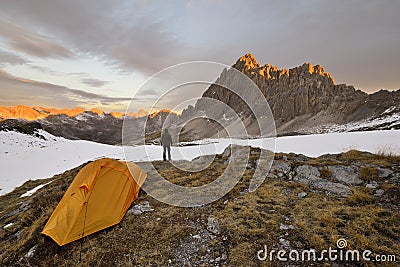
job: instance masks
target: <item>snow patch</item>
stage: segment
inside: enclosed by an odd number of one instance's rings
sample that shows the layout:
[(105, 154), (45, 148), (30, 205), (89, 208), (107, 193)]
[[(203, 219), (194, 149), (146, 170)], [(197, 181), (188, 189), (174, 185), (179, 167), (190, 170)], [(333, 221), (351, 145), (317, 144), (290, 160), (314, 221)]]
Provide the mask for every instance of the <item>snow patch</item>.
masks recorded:
[(24, 197), (31, 196), (38, 190), (51, 183), (52, 181), (49, 182), (44, 184), (42, 184), (28, 191), (20, 196), (20, 198)]
[[(16, 187), (21, 185), (28, 180), (44, 178), (48, 178), (76, 167), (88, 161), (104, 157), (119, 159), (126, 159), (133, 162), (162, 160), (162, 146), (147, 145), (127, 147), (115, 146), (80, 140), (69, 140), (54, 136), (40, 129), (39, 133), (47, 140), (34, 136), (13, 132), (0, 132), (0, 195), (10, 192)], [(221, 154), (229, 144), (236, 144), (273, 150), (276, 146), (275, 152), (296, 153), (314, 157), (326, 154), (340, 153), (350, 149), (355, 149), (375, 153), (385, 151), (395, 154), (400, 154), (400, 130), (335, 133), (280, 137), (275, 139), (253, 139), (249, 140), (229, 139), (206, 139), (193, 142), (188, 142), (180, 144), (188, 146), (171, 147), (172, 160), (191, 160), (202, 155)]]
[(300, 133), (309, 134), (332, 133), (345, 132), (361, 131), (367, 129), (393, 129), (400, 126), (400, 114), (398, 113), (388, 114), (393, 111), (396, 107), (391, 107), (382, 113), (382, 115), (386, 114), (388, 115), (375, 118), (344, 124), (338, 125), (340, 124), (328, 124), (320, 126), (308, 128), (309, 129), (302, 129), (299, 131)]
[(15, 223), (10, 223), (6, 225), (3, 227), (5, 229), (10, 227)]

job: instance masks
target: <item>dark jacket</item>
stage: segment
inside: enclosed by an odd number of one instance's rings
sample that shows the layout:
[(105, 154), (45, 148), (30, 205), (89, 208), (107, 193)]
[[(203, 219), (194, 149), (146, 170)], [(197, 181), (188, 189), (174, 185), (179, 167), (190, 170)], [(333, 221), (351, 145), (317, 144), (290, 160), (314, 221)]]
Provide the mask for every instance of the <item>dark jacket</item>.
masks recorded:
[(164, 132), (161, 137), (161, 145), (166, 146), (171, 146), (172, 144), (172, 138), (170, 134), (168, 133), (170, 132)]

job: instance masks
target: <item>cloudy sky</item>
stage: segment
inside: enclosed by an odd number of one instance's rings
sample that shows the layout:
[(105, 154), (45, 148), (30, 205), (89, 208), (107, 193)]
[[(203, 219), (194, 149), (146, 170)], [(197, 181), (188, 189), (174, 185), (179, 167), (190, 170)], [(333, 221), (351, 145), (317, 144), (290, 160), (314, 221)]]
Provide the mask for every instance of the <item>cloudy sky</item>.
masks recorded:
[[(52, 0), (1, 0), (0, 5), (0, 105), (9, 106), (20, 104), (32, 106), (72, 107), (77, 106), (102, 108), (107, 111), (125, 110), (129, 100), (145, 80), (153, 74), (174, 64), (196, 60), (214, 61), (231, 65), (243, 54), (252, 52), (261, 64), (269, 63), (281, 68), (291, 68), (306, 62), (322, 65), (335, 79), (336, 83), (347, 83), (369, 93), (382, 89), (394, 90), (400, 88), (400, 0), (318, 1), (314, 0), (294, 1), (233, 1), (229, 0), (169, 1), (94, 0), (90, 1), (70, 0), (66, 1)], [(136, 97), (134, 106), (137, 110), (148, 105), (145, 100)], [(151, 92), (155, 97), (159, 92), (154, 88)]]

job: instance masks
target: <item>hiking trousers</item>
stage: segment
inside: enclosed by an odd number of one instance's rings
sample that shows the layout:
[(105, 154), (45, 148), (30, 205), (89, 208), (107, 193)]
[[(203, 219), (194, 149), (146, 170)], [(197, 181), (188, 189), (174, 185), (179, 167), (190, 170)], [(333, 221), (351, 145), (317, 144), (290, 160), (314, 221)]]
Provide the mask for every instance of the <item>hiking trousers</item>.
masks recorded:
[(171, 160), (171, 148), (168, 144), (168, 147), (167, 145), (163, 145), (163, 160), (166, 161), (167, 159), (167, 152), (168, 154), (168, 160)]

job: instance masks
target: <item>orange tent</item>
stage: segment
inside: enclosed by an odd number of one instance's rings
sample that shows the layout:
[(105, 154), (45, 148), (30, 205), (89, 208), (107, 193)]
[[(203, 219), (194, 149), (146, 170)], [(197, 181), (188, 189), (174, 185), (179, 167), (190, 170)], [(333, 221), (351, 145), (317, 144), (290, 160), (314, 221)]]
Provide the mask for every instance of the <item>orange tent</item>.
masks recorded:
[(97, 160), (88, 164), (81, 169), (69, 187), (48, 221), (43, 229), (42, 233), (51, 237), (57, 244), (61, 246), (76, 240), (100, 230), (116, 224), (120, 222), (133, 201), (137, 199), (140, 188), (148, 175), (136, 164), (106, 158)]

